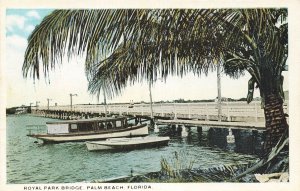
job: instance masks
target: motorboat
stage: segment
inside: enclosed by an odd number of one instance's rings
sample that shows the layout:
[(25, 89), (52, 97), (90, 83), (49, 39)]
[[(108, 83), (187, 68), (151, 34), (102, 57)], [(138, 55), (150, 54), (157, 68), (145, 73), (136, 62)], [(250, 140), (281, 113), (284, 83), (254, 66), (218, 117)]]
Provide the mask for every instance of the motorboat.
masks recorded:
[(85, 141), (102, 140), (110, 138), (126, 137), (147, 136), (148, 134), (148, 129), (147, 124), (131, 125), (127, 123), (127, 117), (107, 117), (103, 118), (94, 118), (88, 119), (70, 120), (66, 120), (46, 122), (47, 129), (47, 133), (34, 133), (31, 130), (27, 136), (39, 139), (46, 143), (56, 143), (78, 141)]

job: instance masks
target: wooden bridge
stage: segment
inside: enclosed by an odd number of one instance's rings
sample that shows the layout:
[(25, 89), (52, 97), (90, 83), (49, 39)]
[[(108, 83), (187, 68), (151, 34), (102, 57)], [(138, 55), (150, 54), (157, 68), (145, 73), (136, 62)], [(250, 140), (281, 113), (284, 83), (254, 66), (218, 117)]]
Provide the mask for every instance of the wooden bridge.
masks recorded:
[[(227, 143), (234, 143), (235, 139), (234, 135), (235, 129), (245, 129), (255, 134), (259, 131), (265, 131), (265, 125), (264, 112), (261, 108), (260, 103), (256, 101), (249, 104), (245, 102), (222, 102), (222, 110), (221, 121), (218, 121), (218, 104), (213, 102), (203, 103), (204, 102), (194, 103), (157, 103), (153, 105), (152, 116), (150, 104), (120, 104), (98, 105), (74, 105), (72, 108), (70, 105), (62, 106), (42, 107), (32, 108), (32, 112), (34, 115), (53, 118), (64, 119), (69, 119), (90, 118), (102, 116), (116, 116), (120, 115), (127, 116), (130, 123), (134, 122), (136, 124), (150, 121), (155, 132), (158, 133), (161, 125), (169, 127), (170, 128), (179, 135), (186, 137), (191, 128), (197, 128), (198, 132), (206, 131), (211, 128), (216, 128), (227, 133), (226, 139)], [(284, 105), (284, 112), (288, 114), (288, 101)]]
[[(48, 117), (64, 119), (83, 118), (88, 118), (100, 116), (105, 116), (105, 110), (107, 115), (120, 115), (143, 118), (147, 119), (150, 118), (151, 114), (150, 104), (116, 104), (102, 105), (73, 105), (71, 109), (71, 105), (57, 106), (50, 106), (49, 108), (46, 106), (33, 107), (32, 112), (36, 115)], [(200, 102), (196, 103), (153, 103), (153, 117), (157, 119), (178, 119), (193, 120), (214, 121), (218, 121), (218, 105), (214, 102)], [(259, 101), (255, 101), (249, 104), (245, 102), (222, 102), (222, 121), (235, 122), (264, 122), (264, 113)], [(288, 101), (284, 105), (285, 113), (288, 113)]]

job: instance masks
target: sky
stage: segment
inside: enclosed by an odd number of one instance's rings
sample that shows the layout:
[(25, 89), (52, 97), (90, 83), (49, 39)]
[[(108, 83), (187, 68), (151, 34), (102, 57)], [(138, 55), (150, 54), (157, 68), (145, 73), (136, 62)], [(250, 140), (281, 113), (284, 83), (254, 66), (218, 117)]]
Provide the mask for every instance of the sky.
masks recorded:
[[(75, 57), (69, 61), (64, 57), (62, 64), (50, 73), (50, 80), (46, 80), (42, 78), (38, 81), (33, 82), (32, 78), (23, 78), (21, 70), (27, 45), (27, 39), (33, 30), (42, 20), (45, 16), (53, 11), (50, 9), (6, 9), (6, 54), (5, 71), (4, 75), (6, 82), (6, 107), (10, 107), (26, 105), (40, 101), (39, 105), (47, 105), (47, 99), (51, 99), (50, 104), (66, 105), (70, 104), (70, 93), (79, 95), (73, 98), (73, 104), (94, 104), (103, 102), (103, 96), (98, 100), (96, 96), (90, 95), (87, 90), (87, 81), (84, 70), (84, 58), (80, 57)], [(171, 76), (164, 82), (158, 80), (152, 87), (152, 91), (153, 101), (183, 99), (187, 100), (212, 99), (217, 98), (217, 75), (215, 71), (206, 75), (198, 77), (190, 73), (182, 78), (175, 76)], [(247, 93), (247, 83), (251, 76), (247, 74), (239, 79), (232, 79), (221, 73), (222, 97), (239, 98), (246, 97)], [(115, 97), (107, 100), (109, 103), (130, 102), (130, 100), (137, 102), (144, 101), (149, 102), (149, 89), (148, 85), (145, 81), (144, 83), (137, 83), (133, 86), (126, 87), (121, 95)], [(288, 73), (284, 72), (285, 81), (284, 84), (284, 90), (288, 90)], [(258, 90), (254, 91), (254, 98), (259, 96)]]

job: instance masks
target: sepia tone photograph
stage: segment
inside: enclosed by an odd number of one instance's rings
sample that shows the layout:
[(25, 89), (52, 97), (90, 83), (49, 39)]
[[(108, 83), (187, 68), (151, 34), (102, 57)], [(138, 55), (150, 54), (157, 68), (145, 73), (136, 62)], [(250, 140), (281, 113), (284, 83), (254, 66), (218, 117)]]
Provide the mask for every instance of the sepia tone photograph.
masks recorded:
[(94, 8), (67, 7), (59, 8), (2, 6), (2, 34), (5, 59), (1, 58), (1, 87), (4, 111), (1, 127), (1, 151), (6, 155), (1, 158), (2, 184), (7, 186), (20, 185), (17, 190), (156, 190), (155, 183), (161, 183), (165, 186), (176, 184), (186, 186), (193, 183), (192, 190), (206, 183), (242, 183), (287, 185), (291, 183), (290, 156), (290, 123), (295, 125), (292, 118), (295, 107), (289, 92), (291, 85), (290, 74), (291, 60), (289, 51), (290, 33), (290, 8), (286, 6), (203, 8), (199, 6), (193, 8), (141, 7), (109, 8), (98, 5)]

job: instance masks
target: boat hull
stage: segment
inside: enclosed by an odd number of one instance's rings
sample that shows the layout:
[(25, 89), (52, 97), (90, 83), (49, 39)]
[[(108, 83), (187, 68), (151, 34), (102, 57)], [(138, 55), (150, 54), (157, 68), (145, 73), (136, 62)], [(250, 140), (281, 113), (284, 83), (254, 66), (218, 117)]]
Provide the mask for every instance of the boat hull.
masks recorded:
[(95, 151), (114, 150), (127, 150), (138, 149), (154, 147), (167, 146), (169, 142), (170, 138), (168, 137), (137, 137), (139, 138), (134, 138), (114, 139), (109, 139), (105, 141), (86, 142), (87, 149), (90, 151)]
[(78, 134), (74, 133), (58, 134), (36, 134), (28, 135), (28, 136), (42, 140), (43, 140), (44, 143), (58, 143), (67, 142), (86, 141), (101, 140), (111, 138), (126, 137), (147, 136), (149, 132), (148, 133), (148, 128), (146, 124), (138, 126), (126, 128), (124, 129), (112, 131), (87, 133), (82, 133)]

